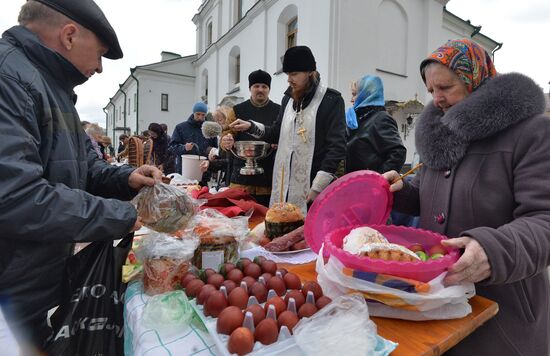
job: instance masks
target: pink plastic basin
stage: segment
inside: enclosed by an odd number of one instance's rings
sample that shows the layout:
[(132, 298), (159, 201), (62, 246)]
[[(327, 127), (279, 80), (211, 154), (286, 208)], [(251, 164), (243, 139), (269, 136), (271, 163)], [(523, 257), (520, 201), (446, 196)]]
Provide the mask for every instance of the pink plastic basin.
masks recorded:
[(459, 256), (458, 250), (454, 249), (446, 249), (449, 253), (438, 259), (430, 259), (427, 261), (409, 262), (389, 261), (354, 255), (347, 252), (342, 249), (343, 241), (344, 237), (353, 229), (362, 226), (368, 226), (379, 231), (391, 242), (408, 247), (415, 243), (420, 243), (426, 251), (433, 246), (439, 244), (441, 240), (446, 239), (443, 235), (430, 231), (409, 227), (389, 225), (355, 225), (337, 229), (325, 235), (325, 251), (343, 263), (346, 267), (366, 272), (382, 273), (399, 277), (408, 278), (423, 282), (428, 282), (445, 271), (458, 260)]

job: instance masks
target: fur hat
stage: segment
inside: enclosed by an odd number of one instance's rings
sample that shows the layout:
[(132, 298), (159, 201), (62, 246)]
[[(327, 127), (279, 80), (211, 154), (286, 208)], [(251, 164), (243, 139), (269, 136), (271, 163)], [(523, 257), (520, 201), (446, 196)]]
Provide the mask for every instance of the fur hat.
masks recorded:
[(251, 72), (248, 77), (249, 83), (249, 88), (253, 85), (259, 83), (264, 84), (270, 87), (272, 77), (266, 72), (260, 69), (257, 70), (252, 72)]
[(108, 50), (104, 57), (112, 59), (118, 59), (123, 57), (123, 53), (120, 47), (116, 33), (99, 7), (93, 0), (35, 0), (70, 18), (94, 33), (108, 48)]
[(310, 72), (316, 70), (316, 62), (314, 57), (309, 47), (305, 46), (296, 46), (288, 49), (285, 54), (283, 60), (283, 72), (287, 73), (294, 72)]

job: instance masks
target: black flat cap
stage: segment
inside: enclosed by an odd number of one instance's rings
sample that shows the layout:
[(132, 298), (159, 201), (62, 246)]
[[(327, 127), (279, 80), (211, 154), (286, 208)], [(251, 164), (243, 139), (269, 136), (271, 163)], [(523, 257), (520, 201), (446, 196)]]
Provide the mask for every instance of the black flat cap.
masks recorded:
[(118, 59), (123, 57), (123, 53), (121, 49), (115, 32), (102, 11), (96, 3), (92, 0), (35, 0), (57, 11), (70, 18), (91, 31), (101, 40), (103, 41), (108, 48), (107, 52), (104, 56), (110, 59)]

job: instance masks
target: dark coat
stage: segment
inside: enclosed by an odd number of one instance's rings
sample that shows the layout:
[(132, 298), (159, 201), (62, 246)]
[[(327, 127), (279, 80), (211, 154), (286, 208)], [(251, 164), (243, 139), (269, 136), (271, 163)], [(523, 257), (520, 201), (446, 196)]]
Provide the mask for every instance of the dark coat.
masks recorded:
[(7, 300), (4, 311), (12, 325), (39, 319), (45, 320), (47, 310), (58, 303), (65, 261), (72, 251), (72, 242), (111, 240), (123, 237), (135, 224), (137, 210), (128, 202), (106, 198), (131, 198), (134, 193), (128, 186), (128, 178), (133, 169), (127, 166), (117, 168), (98, 158), (82, 128), (74, 103), (74, 87), (87, 79), (67, 60), (41, 44), (38, 37), (24, 27), (16, 26), (4, 32), (0, 45), (0, 300)]
[(476, 293), (499, 303), (499, 313), (451, 350), (448, 354), (467, 355), (548, 355), (550, 335), (550, 288), (547, 268), (550, 264), (550, 119), (542, 115), (545, 105), (543, 93), (531, 79), (519, 74), (505, 74), (493, 78), (444, 114), (430, 103), (426, 107), (416, 127), (416, 138), (421, 159), (425, 164), (413, 182), (395, 195), (395, 207), (403, 212), (420, 215), (420, 227), (435, 231), (451, 237), (469, 236), (479, 242), (487, 254), (491, 269), (491, 277), (476, 284)]
[[(335, 174), (339, 164), (345, 159), (346, 141), (345, 137), (346, 129), (344, 106), (343, 98), (339, 92), (331, 88), (327, 88), (326, 92), (319, 106), (316, 117), (315, 128), (315, 145), (313, 154), (310, 181), (312, 182), (318, 171), (323, 171), (331, 174)], [(282, 121), (286, 107), (290, 99), (290, 88), (288, 88), (282, 100), (281, 107), (277, 120), (272, 126), (265, 126), (265, 132), (262, 139), (270, 143), (278, 144)], [(315, 93), (317, 86), (313, 86), (304, 97), (302, 107), (305, 108), (309, 105)], [(256, 135), (257, 129), (254, 125), (248, 130)]]
[(372, 170), (381, 173), (392, 170), (400, 171), (406, 159), (406, 149), (403, 145), (395, 120), (381, 107), (371, 107), (357, 108), (356, 113), (358, 120), (358, 128), (354, 130), (350, 130), (347, 140), (347, 146), (345, 166), (345, 172), (347, 173), (359, 170)]
[[(169, 146), (169, 151), (171, 154), (176, 156), (176, 173), (181, 173), (182, 168), (181, 155), (198, 155), (207, 157), (210, 149), (217, 147), (217, 141), (216, 137), (212, 138), (205, 138), (201, 129), (203, 122), (195, 121), (192, 113), (188, 119), (188, 120), (177, 125), (174, 130)], [(185, 150), (185, 143), (194, 143), (196, 144), (191, 151)]]
[[(238, 184), (252, 186), (271, 187), (272, 182), (273, 168), (275, 156), (275, 152), (271, 152), (268, 157), (258, 160), (258, 165), (264, 169), (264, 173), (257, 175), (241, 175), (239, 170), (245, 166), (245, 161), (237, 158), (232, 159), (232, 168), (230, 182)], [(247, 121), (253, 120), (268, 126), (273, 124), (277, 119), (280, 109), (280, 105), (272, 102), (271, 99), (264, 107), (257, 107), (252, 104), (250, 100), (247, 100), (242, 103), (235, 105), (233, 109), (235, 113), (235, 117)], [(234, 137), (235, 141), (258, 141), (260, 140), (244, 132), (237, 132)]]

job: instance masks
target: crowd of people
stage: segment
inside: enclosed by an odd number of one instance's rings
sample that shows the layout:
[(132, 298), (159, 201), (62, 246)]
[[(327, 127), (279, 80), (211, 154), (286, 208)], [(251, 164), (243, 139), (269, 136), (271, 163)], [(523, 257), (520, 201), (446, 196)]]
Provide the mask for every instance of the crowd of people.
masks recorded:
[[(386, 111), (382, 79), (368, 73), (352, 83), (350, 108), (346, 111), (342, 94), (324, 84), (312, 51), (306, 46), (289, 47), (283, 58), (283, 72), (287, 74), (289, 84), (280, 105), (270, 100), (271, 76), (262, 69), (249, 73), (250, 98), (242, 103), (224, 102), (211, 115), (220, 128), (216, 137), (207, 137), (202, 129), (209, 109), (203, 101), (195, 104), (187, 120), (177, 125), (170, 138), (165, 124), (153, 123), (138, 138), (120, 135), (117, 155), (101, 127), (80, 121), (75, 106), (74, 88), (102, 70), (101, 57), (116, 59), (123, 57), (117, 36), (100, 8), (92, 1), (30, 0), (20, 9), (19, 24), (5, 31), (0, 42), (0, 131), (0, 231), (0, 343), (5, 329), (13, 330), (26, 354), (32, 354), (41, 348), (49, 332), (45, 314), (58, 303), (65, 261), (71, 255), (73, 243), (114, 240), (142, 226), (133, 205), (128, 202), (141, 188), (159, 182), (163, 174), (182, 171), (181, 155), (196, 155), (209, 158), (200, 167), (218, 178), (218, 184), (244, 189), (265, 206), (281, 200), (297, 205), (306, 214), (309, 205), (339, 174), (368, 169), (384, 174), (395, 197), (394, 207), (399, 212), (419, 216), (419, 226), (449, 236), (444, 245), (464, 250), (460, 258), (450, 269), (444, 283), (474, 282), (478, 293), (499, 303), (499, 313), (448, 352), (452, 354), (500, 354), (549, 355), (550, 291), (547, 268), (550, 264), (550, 186), (546, 183), (550, 164), (550, 119), (544, 115), (545, 101), (542, 91), (531, 79), (518, 73), (498, 74), (487, 51), (469, 39), (449, 41), (421, 62), (419, 74), (433, 98), (425, 107), (416, 126), (416, 146), (424, 166), (412, 181), (398, 180), (406, 155), (395, 121)], [(271, 144), (272, 154), (259, 161), (265, 173), (257, 175), (241, 175), (242, 162), (230, 153), (236, 141), (260, 140)], [(110, 164), (115, 158), (123, 161), (137, 141), (145, 147), (140, 167)]]

